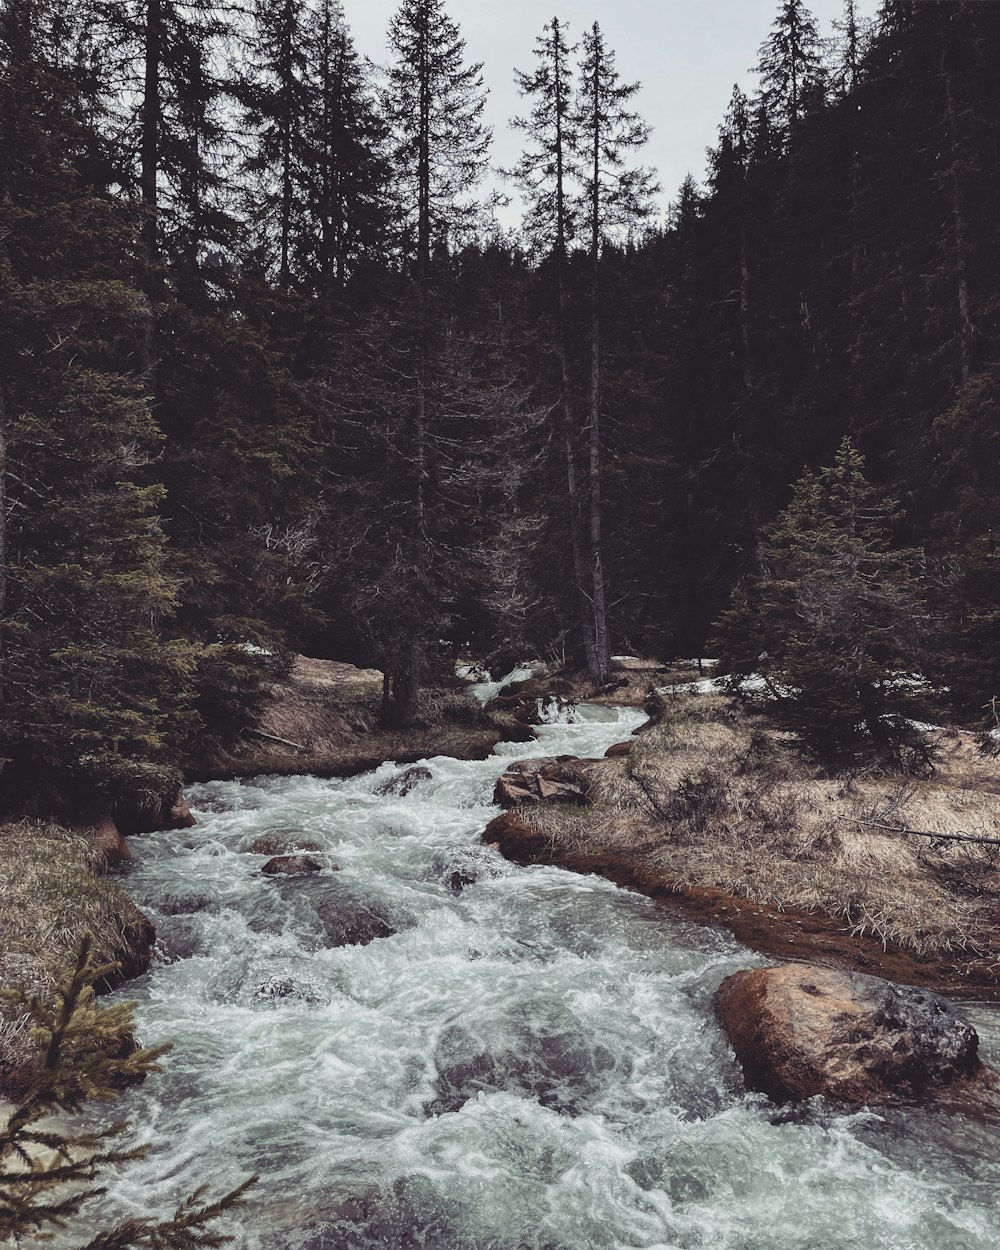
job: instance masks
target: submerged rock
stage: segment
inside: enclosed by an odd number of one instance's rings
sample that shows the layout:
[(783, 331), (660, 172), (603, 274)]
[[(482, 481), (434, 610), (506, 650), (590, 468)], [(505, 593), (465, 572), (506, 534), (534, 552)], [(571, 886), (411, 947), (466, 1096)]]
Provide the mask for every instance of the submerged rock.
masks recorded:
[(434, 1058), (437, 1074), (434, 1099), (425, 1107), (430, 1115), (458, 1111), (481, 1092), (497, 1091), (516, 1092), (535, 1099), (542, 1105), (564, 1113), (578, 1113), (592, 1099), (600, 1095), (616, 1068), (630, 1068), (630, 1061), (590, 1037), (573, 1015), (558, 1003), (526, 1003), (507, 1016), (484, 1017), (448, 1027), (440, 1036)]
[(274, 857), (281, 856), (290, 856), (297, 853), (321, 852), (323, 849), (320, 844), (312, 840), (293, 836), (271, 834), (260, 836), (252, 840), (245, 848), (245, 853), (265, 855)]
[(298, 876), (311, 875), (322, 871), (324, 865), (319, 859), (309, 855), (280, 855), (271, 859), (262, 867), (261, 872), (266, 875), (273, 876)]
[(897, 985), (869, 975), (809, 965), (790, 964), (738, 972), (724, 980), (717, 995), (718, 1012), (750, 1086), (779, 1101), (822, 1095), (842, 1101), (877, 1104), (917, 1100), (955, 1082), (982, 1074), (976, 1030), (949, 1001), (931, 992)]
[(356, 903), (337, 899), (321, 902), (316, 910), (330, 946), (366, 945), (375, 940), (393, 936), (397, 931), (374, 905), (367, 903)]
[(424, 766), (413, 766), (394, 776), (379, 786), (374, 792), (377, 796), (386, 797), (390, 796), (405, 797), (422, 781), (433, 779), (431, 769)]
[(484, 847), (469, 847), (463, 848), (440, 863), (438, 868), (439, 878), (453, 893), (459, 894), (466, 888), (476, 884), (483, 880), (495, 879), (503, 875), (503, 869)]

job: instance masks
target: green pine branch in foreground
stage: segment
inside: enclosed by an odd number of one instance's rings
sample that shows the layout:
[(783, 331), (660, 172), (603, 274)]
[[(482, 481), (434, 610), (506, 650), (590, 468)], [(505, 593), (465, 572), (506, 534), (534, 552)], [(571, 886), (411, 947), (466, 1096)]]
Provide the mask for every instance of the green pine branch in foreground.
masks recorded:
[[(23, 1007), (32, 1018), (39, 1051), (30, 1088), (0, 1131), (0, 1244), (18, 1244), (23, 1237), (63, 1227), (92, 1199), (106, 1191), (94, 1182), (102, 1168), (143, 1158), (149, 1147), (119, 1149), (114, 1144), (126, 1127), (124, 1120), (90, 1132), (76, 1132), (51, 1125), (54, 1113), (77, 1114), (88, 1101), (114, 1099), (122, 1087), (158, 1070), (158, 1060), (169, 1048), (168, 1044), (139, 1050), (131, 1042), (133, 1004), (98, 1005), (93, 986), (113, 968), (94, 963), (90, 938), (83, 941), (75, 966), (51, 1005), (19, 992), (0, 991), (5, 997)], [(221, 1246), (232, 1238), (208, 1228), (219, 1216), (241, 1204), (255, 1176), (218, 1200), (206, 1200), (203, 1186), (190, 1195), (169, 1219), (131, 1218), (96, 1236), (82, 1250), (127, 1250), (131, 1247), (168, 1250)]]

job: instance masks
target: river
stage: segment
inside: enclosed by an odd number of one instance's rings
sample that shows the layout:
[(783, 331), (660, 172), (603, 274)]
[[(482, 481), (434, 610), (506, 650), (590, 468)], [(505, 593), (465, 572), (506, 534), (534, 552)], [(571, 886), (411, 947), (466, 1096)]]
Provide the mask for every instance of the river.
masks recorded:
[[(404, 768), (390, 764), (353, 779), (269, 778), (198, 785), (189, 793), (199, 827), (137, 839), (128, 890), (156, 923), (161, 940), (154, 968), (123, 992), (138, 1001), (141, 1038), (175, 1042), (162, 1073), (126, 1097), (135, 1140), (153, 1142), (151, 1157), (111, 1178), (104, 1214), (163, 1212), (199, 1183), (218, 1194), (254, 1171), (262, 1178), (251, 1205), (230, 1225), (246, 1250), (424, 1247), (428, 1250), (667, 1250), (995, 1250), (1000, 1241), (998, 1126), (931, 1110), (847, 1111), (815, 1102), (789, 1113), (744, 1090), (741, 1074), (712, 1013), (712, 995), (725, 974), (764, 962), (721, 930), (687, 920), (601, 880), (546, 867), (516, 869), (478, 841), (493, 814), (492, 786), (508, 760), (533, 754), (599, 755), (641, 725), (643, 714), (628, 709), (582, 708), (574, 722), (539, 726), (537, 746), (503, 743), (487, 761), (426, 760), (430, 774), (403, 797), (376, 793)], [(321, 845), (338, 870), (279, 882), (260, 874), (265, 858), (243, 849), (261, 835), (304, 837)], [(375, 913), (397, 932), (364, 945), (331, 947), (331, 922), (346, 907)], [(973, 1013), (988, 1056), (1000, 1058), (996, 1018), (981, 1008)]]

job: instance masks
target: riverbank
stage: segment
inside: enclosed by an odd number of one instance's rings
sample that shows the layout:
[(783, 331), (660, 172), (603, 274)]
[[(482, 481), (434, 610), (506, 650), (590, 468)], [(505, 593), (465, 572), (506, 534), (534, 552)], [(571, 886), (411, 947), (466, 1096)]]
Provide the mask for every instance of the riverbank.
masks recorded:
[(894, 775), (831, 777), (805, 764), (764, 716), (748, 712), (703, 684), (658, 696), (654, 722), (615, 757), (587, 767), (588, 804), (521, 803), (492, 823), (483, 837), (518, 863), (546, 863), (601, 876), (680, 909), (693, 918), (722, 925), (748, 946), (778, 959), (804, 959), (868, 972), (966, 998), (1000, 1000), (1000, 848), (978, 843), (917, 836), (909, 830), (1000, 838), (1000, 786), (994, 766), (979, 755), (971, 735), (941, 729), (933, 734), (940, 758), (929, 780)]
[[(382, 673), (334, 661), (298, 656), (287, 679), (275, 685), (258, 723), (228, 749), (188, 762), (185, 772), (186, 781), (228, 780), (259, 775), (291, 776), (305, 774), (321, 777), (351, 776), (373, 770), (387, 760), (410, 764), (437, 754), (464, 760), (486, 759), (501, 739), (509, 737), (508, 727), (490, 720), (464, 684), (435, 688), (422, 692), (419, 722), (409, 730), (385, 731), (378, 726), (382, 689)], [(527, 741), (531, 735), (525, 729), (520, 737)]]
[[(94, 829), (70, 829), (34, 820), (0, 824), (0, 870), (4, 884), (0, 890), (0, 987), (22, 989), (28, 993), (50, 998), (75, 962), (82, 940), (89, 934), (93, 939), (93, 954), (97, 963), (119, 965), (100, 988), (109, 989), (144, 972), (151, 960), (155, 931), (150, 921), (113, 880), (101, 875), (106, 865), (105, 853), (95, 844)], [(0, 1000), (0, 1097), (15, 1099), (24, 1091), (36, 1048), (29, 1018), (19, 1006)]]

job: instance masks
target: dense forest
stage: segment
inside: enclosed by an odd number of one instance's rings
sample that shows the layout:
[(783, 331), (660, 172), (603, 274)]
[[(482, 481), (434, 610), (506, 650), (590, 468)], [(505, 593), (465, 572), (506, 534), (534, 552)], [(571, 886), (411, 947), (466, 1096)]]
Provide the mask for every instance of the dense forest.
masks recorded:
[[(724, 645), (734, 671), (752, 670), (782, 612), (780, 580), (807, 572), (831, 516), (854, 537), (835, 551), (838, 582), (877, 610), (861, 639), (850, 607), (823, 602), (812, 667), (837, 640), (947, 689), (952, 717), (981, 722), (1000, 690), (1000, 376), (996, 327), (1000, 294), (1000, 6), (983, 1), (885, 0), (874, 22), (860, 22), (850, 0), (835, 31), (821, 33), (802, 0), (783, 0), (762, 44), (754, 93), (733, 90), (703, 184), (687, 179), (661, 222), (638, 85), (622, 81), (602, 32), (548, 21), (520, 65), (522, 158), (492, 178), (483, 81), (443, 0), (403, 0), (389, 27), (384, 67), (360, 58), (339, 0), (2, 0), (0, 26), (0, 757), (5, 806), (29, 811), (77, 785), (116, 795), (239, 733), (295, 649), (383, 670), (383, 722), (402, 728), (420, 718), (420, 690), (466, 651), (497, 665), (525, 654), (565, 658), (607, 683), (613, 652), (690, 655)], [(493, 185), (525, 203), (519, 232), (498, 225)]]

